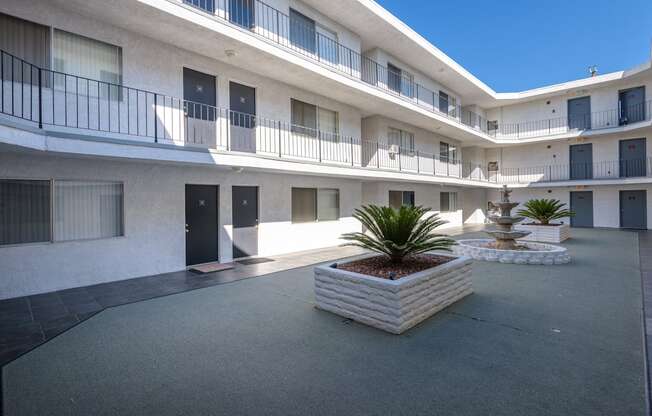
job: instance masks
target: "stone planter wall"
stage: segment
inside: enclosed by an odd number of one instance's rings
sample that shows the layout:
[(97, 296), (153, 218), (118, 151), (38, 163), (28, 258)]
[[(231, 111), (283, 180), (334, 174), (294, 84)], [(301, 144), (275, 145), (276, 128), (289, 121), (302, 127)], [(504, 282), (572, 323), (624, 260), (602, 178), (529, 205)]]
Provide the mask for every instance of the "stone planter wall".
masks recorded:
[(521, 240), (531, 241), (553, 243), (560, 243), (571, 237), (570, 236), (570, 225), (565, 224), (554, 226), (534, 225), (528, 224), (516, 224), (513, 229), (520, 231), (529, 231), (532, 233)]
[(461, 257), (449, 256), (455, 259), (437, 267), (407, 276), (397, 280), (389, 280), (351, 272), (326, 266), (319, 266), (314, 269), (316, 306), (320, 309), (334, 313), (394, 334), (400, 334), (460, 299), (472, 293), (471, 281), (472, 261), (469, 257)]

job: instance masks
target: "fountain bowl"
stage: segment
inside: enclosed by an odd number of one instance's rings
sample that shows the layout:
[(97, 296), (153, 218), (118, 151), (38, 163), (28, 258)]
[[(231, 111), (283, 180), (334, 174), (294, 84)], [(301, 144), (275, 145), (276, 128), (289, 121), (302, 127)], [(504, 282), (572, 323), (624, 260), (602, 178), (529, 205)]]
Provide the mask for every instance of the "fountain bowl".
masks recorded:
[(570, 263), (571, 259), (566, 248), (549, 244), (522, 241), (518, 241), (518, 246), (523, 249), (511, 250), (492, 248), (490, 244), (494, 244), (496, 240), (492, 239), (466, 239), (457, 241), (458, 244), (452, 247), (453, 251), (456, 255), (465, 255), (477, 260), (496, 262), (508, 264), (539, 265), (558, 265)]

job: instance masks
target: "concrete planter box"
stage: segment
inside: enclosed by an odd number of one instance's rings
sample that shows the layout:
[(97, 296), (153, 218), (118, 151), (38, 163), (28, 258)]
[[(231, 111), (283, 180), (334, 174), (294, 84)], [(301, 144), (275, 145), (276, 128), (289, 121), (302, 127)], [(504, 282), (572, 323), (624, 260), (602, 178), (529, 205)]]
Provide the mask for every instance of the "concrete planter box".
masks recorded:
[(334, 313), (394, 334), (400, 334), (421, 322), (460, 299), (472, 293), (471, 281), (472, 259), (465, 256), (460, 257), (437, 253), (455, 259), (441, 265), (395, 280), (389, 280), (351, 272), (327, 266), (319, 266), (314, 268), (316, 306), (320, 309)]
[(530, 231), (531, 234), (521, 239), (528, 241), (554, 243), (560, 243), (570, 238), (570, 227), (568, 224), (554, 225), (544, 225), (522, 224), (516, 224), (513, 229), (520, 231)]

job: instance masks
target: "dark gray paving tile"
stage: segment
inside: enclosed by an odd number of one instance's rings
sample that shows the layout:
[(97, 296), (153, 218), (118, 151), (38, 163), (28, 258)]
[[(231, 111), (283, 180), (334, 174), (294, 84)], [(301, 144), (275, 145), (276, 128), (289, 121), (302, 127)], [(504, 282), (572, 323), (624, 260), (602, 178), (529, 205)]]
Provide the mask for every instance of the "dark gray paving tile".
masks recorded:
[(32, 308), (45, 307), (49, 307), (63, 304), (62, 300), (57, 292), (29, 296), (28, 300)]
[(81, 313), (77, 314), (77, 316), (80, 322), (84, 322), (83, 321), (88, 319), (99, 313), (101, 311), (92, 311), (94, 312)]
[(96, 312), (104, 308), (94, 299), (90, 301), (85, 303), (66, 304), (66, 306), (69, 312), (73, 314), (79, 314), (91, 312)]
[(41, 343), (36, 343), (27, 345), (16, 346), (12, 348), (8, 349), (0, 349), (0, 366), (4, 365), (17, 358), (30, 350)]
[(75, 314), (71, 314), (63, 317), (41, 322), (41, 326), (44, 331), (59, 327), (69, 327), (73, 326), (79, 322), (78, 318)]
[(42, 329), (39, 323), (32, 322), (23, 326), (5, 327), (0, 328), (0, 344), (14, 344), (29, 340), (42, 338)]
[(63, 303), (48, 306), (32, 307), (32, 314), (35, 321), (47, 321), (63, 317), (70, 314), (70, 313)]
[(18, 326), (24, 325), (33, 322), (32, 315), (28, 309), (27, 311), (13, 312), (6, 312), (0, 313), (0, 328)]

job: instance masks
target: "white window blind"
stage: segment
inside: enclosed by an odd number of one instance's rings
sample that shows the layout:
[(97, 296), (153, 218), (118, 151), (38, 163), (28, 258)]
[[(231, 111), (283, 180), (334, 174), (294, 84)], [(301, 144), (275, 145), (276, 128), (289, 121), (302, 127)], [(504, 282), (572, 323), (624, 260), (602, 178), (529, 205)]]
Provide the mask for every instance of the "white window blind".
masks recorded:
[(319, 221), (330, 221), (339, 219), (339, 189), (318, 189), (318, 208), (317, 212)]
[(415, 145), (414, 134), (412, 133), (390, 127), (388, 134), (388, 140), (390, 145), (399, 145), (403, 151), (407, 151), (412, 152), (415, 150)]
[(337, 141), (339, 132), (338, 119), (338, 114), (337, 112), (319, 107), (318, 110), (318, 128), (322, 137), (322, 139), (330, 141)]
[[(50, 30), (48, 27), (1, 13), (0, 14), (0, 49), (6, 52), (35, 65), (44, 68), (49, 68), (50, 64)], [(10, 70), (6, 70), (7, 66), (11, 64), (7, 56), (5, 56), (5, 79), (10, 79)], [(15, 78), (20, 80), (20, 74), (16, 74)], [(27, 73), (26, 78), (29, 77), (29, 70)]]
[(53, 40), (53, 70), (69, 74), (119, 85), (122, 80), (122, 53), (120, 47), (64, 31), (55, 29)]
[(59, 241), (104, 238), (120, 236), (124, 234), (123, 207), (123, 183), (82, 181), (55, 181), (54, 190), (54, 240)]

